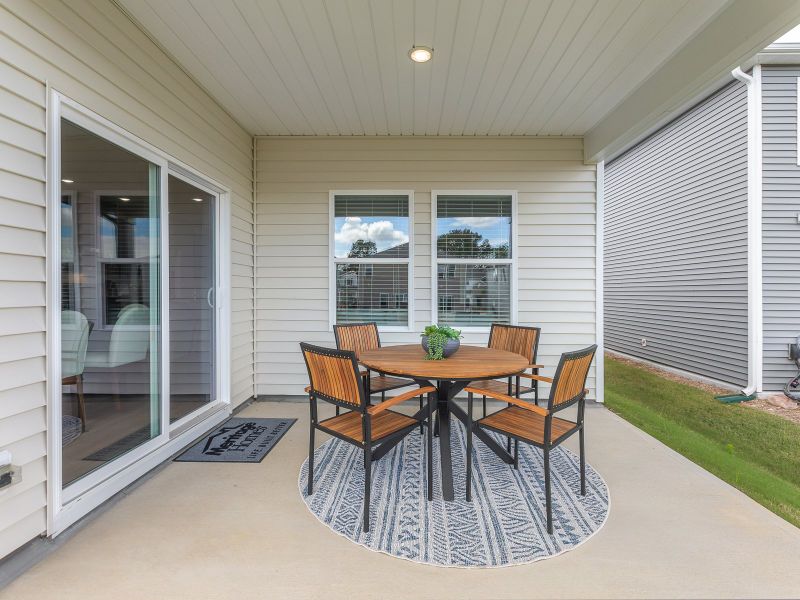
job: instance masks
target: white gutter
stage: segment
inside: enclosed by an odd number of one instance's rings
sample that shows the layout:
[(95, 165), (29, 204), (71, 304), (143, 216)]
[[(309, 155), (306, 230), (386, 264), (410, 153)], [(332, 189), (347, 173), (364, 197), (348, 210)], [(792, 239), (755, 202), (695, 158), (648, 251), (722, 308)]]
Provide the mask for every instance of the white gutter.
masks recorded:
[(763, 355), (763, 304), (762, 281), (762, 121), (761, 98), (761, 66), (757, 63), (753, 68), (752, 75), (745, 74), (740, 66), (732, 71), (732, 76), (746, 84), (748, 97), (748, 242), (748, 385), (742, 392), (747, 395), (762, 392)]

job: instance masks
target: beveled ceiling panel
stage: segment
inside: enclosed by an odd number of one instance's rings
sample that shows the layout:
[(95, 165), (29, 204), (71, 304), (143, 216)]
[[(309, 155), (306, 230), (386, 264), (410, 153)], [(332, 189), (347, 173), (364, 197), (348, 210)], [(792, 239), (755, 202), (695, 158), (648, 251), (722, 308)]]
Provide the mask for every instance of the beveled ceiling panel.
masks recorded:
[[(191, 75), (252, 134), (283, 135), (583, 135), (706, 24), (728, 0), (218, 0), (117, 0), (122, 7)], [(434, 59), (425, 64), (411, 63), (406, 54), (413, 44), (434, 47)]]

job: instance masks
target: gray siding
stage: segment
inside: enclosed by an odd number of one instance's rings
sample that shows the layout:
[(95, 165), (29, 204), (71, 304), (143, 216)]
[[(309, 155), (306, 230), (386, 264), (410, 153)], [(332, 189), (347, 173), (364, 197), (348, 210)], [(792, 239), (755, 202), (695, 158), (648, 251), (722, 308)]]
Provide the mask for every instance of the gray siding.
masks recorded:
[(763, 382), (765, 391), (779, 390), (797, 371), (787, 357), (787, 344), (800, 335), (800, 225), (797, 218), (800, 213), (800, 168), (797, 164), (797, 79), (800, 75), (800, 66), (767, 66), (762, 70), (763, 152), (763, 267), (764, 329)]
[[(738, 82), (728, 85), (605, 167), (605, 342), (609, 349), (734, 384), (747, 384), (747, 114), (745, 86)], [(641, 339), (647, 339), (647, 346), (642, 348)]]

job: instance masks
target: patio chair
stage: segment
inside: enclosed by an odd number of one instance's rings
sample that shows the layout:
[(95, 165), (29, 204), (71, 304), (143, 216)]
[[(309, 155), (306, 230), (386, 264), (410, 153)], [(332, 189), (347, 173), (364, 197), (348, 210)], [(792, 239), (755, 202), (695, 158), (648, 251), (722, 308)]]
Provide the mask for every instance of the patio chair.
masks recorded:
[[(588, 371), (598, 347), (594, 345), (584, 349), (562, 354), (554, 378), (535, 375), (536, 380), (551, 383), (547, 408), (501, 393), (488, 391), (470, 386), (465, 388), (468, 394), (467, 457), (466, 498), (471, 501), (471, 470), (473, 429), (481, 428), (514, 438), (514, 468), (518, 468), (519, 450), (519, 441), (543, 448), (544, 460), (547, 530), (552, 535), (551, 480), (549, 458), (550, 451), (576, 432), (579, 432), (581, 495), (585, 495), (585, 459), (584, 426), (585, 397), (588, 392), (585, 388)], [(481, 394), (506, 402), (509, 406), (477, 421), (472, 421), (474, 393)], [(577, 403), (578, 407), (576, 422), (556, 417), (554, 414)]]
[[(369, 531), (369, 511), (372, 462), (379, 460), (409, 433), (427, 420), (428, 426), (427, 447), (428, 501), (433, 497), (432, 433), (431, 423), (435, 389), (431, 386), (420, 387), (385, 401), (378, 405), (370, 406), (354, 351), (324, 348), (301, 342), (301, 348), (308, 371), (310, 384), (306, 389), (310, 402), (310, 431), (308, 473), (308, 495), (313, 495), (313, 476), (315, 441), (315, 430), (320, 430), (363, 449), (365, 474), (363, 528), (365, 532)], [(422, 394), (429, 394), (427, 410), (422, 409), (413, 417), (394, 411), (389, 408)], [(317, 411), (317, 400), (322, 400), (351, 410), (319, 422)]]
[[(539, 370), (543, 366), (536, 363), (541, 330), (539, 327), (516, 326), (496, 323), (491, 325), (488, 347), (491, 348), (511, 352), (521, 355), (527, 359), (529, 363), (527, 368), (531, 369), (531, 374), (522, 372), (514, 377), (509, 377), (505, 380), (487, 380), (474, 382), (471, 387), (489, 392), (496, 392), (520, 398), (524, 394), (534, 393), (534, 401), (538, 406), (538, 380), (530, 376), (538, 374)], [(485, 418), (487, 411), (486, 399), (488, 395), (481, 392), (483, 407), (483, 415)], [(530, 378), (530, 386), (521, 386), (521, 377)]]
[[(334, 335), (338, 349), (354, 351), (358, 355), (361, 351), (381, 348), (380, 338), (376, 321), (338, 325), (334, 325)], [(381, 393), (381, 401), (385, 401), (387, 391), (415, 385), (413, 380), (388, 376), (383, 373), (374, 374), (368, 369), (362, 369), (360, 373), (364, 379), (366, 393), (368, 398), (375, 394)], [(423, 409), (423, 399), (420, 395), (419, 407)]]

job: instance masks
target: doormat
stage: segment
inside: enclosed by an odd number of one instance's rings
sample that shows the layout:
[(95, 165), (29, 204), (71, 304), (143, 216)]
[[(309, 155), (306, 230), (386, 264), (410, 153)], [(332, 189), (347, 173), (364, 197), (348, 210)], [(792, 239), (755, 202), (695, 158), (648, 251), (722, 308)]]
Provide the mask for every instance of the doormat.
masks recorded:
[(264, 458), (296, 421), (296, 419), (256, 418), (231, 418), (173, 460), (184, 462), (219, 462), (260, 463)]
[(83, 460), (106, 462), (113, 460), (132, 449), (152, 439), (150, 426), (148, 425), (137, 430), (121, 438), (109, 445), (85, 457)]

